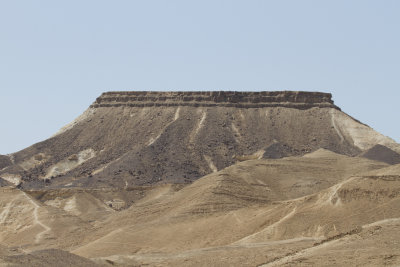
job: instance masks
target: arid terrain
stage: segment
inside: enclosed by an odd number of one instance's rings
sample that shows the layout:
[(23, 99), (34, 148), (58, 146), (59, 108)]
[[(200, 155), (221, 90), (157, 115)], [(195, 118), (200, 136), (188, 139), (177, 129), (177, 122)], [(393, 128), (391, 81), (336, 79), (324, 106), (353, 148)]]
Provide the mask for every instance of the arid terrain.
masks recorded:
[(50, 138), (16, 153), (0, 156), (0, 266), (400, 266), (400, 145), (341, 111), (327, 93), (285, 91), (281, 92), (109, 92), (102, 95), (78, 118)]

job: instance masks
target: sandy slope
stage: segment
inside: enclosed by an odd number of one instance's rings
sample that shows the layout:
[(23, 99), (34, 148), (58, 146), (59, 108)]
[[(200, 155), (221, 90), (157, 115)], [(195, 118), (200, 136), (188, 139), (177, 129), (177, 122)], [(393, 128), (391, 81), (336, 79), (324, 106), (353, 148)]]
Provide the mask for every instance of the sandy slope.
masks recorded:
[(41, 248), (55, 247), (64, 248), (69, 248), (79, 243), (83, 236), (82, 234), (93, 227), (76, 216), (72, 216), (64, 211), (50, 206), (44, 205), (26, 193), (17, 189), (9, 188), (1, 188), (0, 201), (0, 240), (1, 244), (11, 247), (21, 247), (27, 250), (35, 250)]
[(0, 197), (0, 242), (10, 247), (22, 247), (18, 255), (24, 255), (30, 251), (47, 248), (60, 248), (103, 264), (126, 265), (147, 264), (151, 266), (274, 266), (289, 265), (326, 266), (360, 264), (368, 266), (400, 264), (400, 247), (397, 234), (400, 226), (400, 165), (390, 165), (362, 158), (344, 156), (325, 150), (320, 150), (302, 157), (292, 157), (274, 160), (250, 160), (241, 162), (218, 172), (210, 174), (183, 188), (169, 185), (161, 185), (135, 192), (141, 194), (130, 207), (118, 212), (104, 204), (110, 192), (102, 194), (71, 190), (57, 197), (32, 192), (28, 194), (17, 189), (4, 189)]
[[(174, 194), (145, 205), (136, 205), (105, 222), (102, 231), (107, 231), (106, 235), (96, 235), (89, 238), (86, 244), (73, 252), (87, 257), (103, 257), (108, 255), (115, 260), (122, 261), (132, 259), (145, 262), (174, 262), (176, 258), (189, 260), (208, 253), (218, 257), (219, 253), (231, 255), (229, 251), (241, 255), (247, 260), (235, 262), (237, 266), (242, 265), (254, 255), (246, 250), (250, 247), (268, 251), (283, 242), (288, 246), (309, 246), (315, 242), (350, 231), (360, 226), (384, 219), (390, 216), (399, 217), (397, 209), (399, 202), (398, 193), (400, 185), (398, 180), (381, 179), (379, 175), (375, 177), (351, 175), (373, 169), (385, 167), (387, 165), (357, 158), (349, 158), (325, 151), (321, 151), (303, 158), (291, 158), (275, 161), (280, 167), (279, 171), (271, 169), (271, 161), (258, 160), (245, 162), (205, 177)], [(300, 180), (306, 189), (295, 182)], [(326, 183), (309, 183), (321, 180)], [(292, 179), (295, 172), (297, 179)]]

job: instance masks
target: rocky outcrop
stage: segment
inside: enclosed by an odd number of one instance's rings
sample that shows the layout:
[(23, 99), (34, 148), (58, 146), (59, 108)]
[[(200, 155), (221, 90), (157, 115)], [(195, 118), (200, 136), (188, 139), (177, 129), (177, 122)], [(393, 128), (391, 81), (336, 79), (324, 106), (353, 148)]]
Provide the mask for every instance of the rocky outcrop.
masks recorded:
[(94, 108), (101, 107), (116, 107), (120, 106), (139, 107), (164, 106), (182, 106), (205, 107), (212, 107), (216, 106), (221, 107), (253, 108), (272, 107), (286, 107), (291, 108), (306, 109), (314, 107), (326, 107), (339, 109), (332, 101), (332, 95), (328, 93), (312, 92), (284, 91), (241, 92), (231, 91), (205, 91), (207, 92), (195, 91), (165, 92), (139, 91), (131, 92), (108, 92), (104, 93), (90, 106)]

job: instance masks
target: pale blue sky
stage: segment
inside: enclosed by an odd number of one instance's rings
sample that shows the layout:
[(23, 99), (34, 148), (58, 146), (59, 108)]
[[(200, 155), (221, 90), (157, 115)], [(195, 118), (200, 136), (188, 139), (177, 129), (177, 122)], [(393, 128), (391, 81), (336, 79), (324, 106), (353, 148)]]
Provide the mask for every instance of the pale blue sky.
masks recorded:
[(47, 138), (84, 111), (103, 91), (118, 90), (299, 90), (331, 92), (337, 105), (344, 111), (384, 134), (400, 141), (399, 109), (400, 89), (400, 0), (355, 1), (350, 0), (312, 1), (298, 0), (254, 1), (250, 0), (176, 1), (172, 0), (114, 1), (89, 0), (45, 1), (0, 0), (0, 154), (11, 153)]

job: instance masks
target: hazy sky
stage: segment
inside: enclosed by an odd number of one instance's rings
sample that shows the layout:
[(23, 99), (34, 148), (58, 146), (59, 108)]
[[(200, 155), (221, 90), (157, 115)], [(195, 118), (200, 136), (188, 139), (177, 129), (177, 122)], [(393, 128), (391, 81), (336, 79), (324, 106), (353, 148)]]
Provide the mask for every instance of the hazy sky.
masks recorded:
[(400, 89), (400, 0), (355, 1), (351, 0), (312, 1), (298, 0), (254, 1), (190, 0), (96, 1), (26, 1), (0, 0), (0, 154), (11, 153), (47, 138), (84, 111), (103, 91), (118, 90), (299, 90), (331, 92), (337, 105), (344, 111), (384, 134), (400, 141), (399, 107)]

